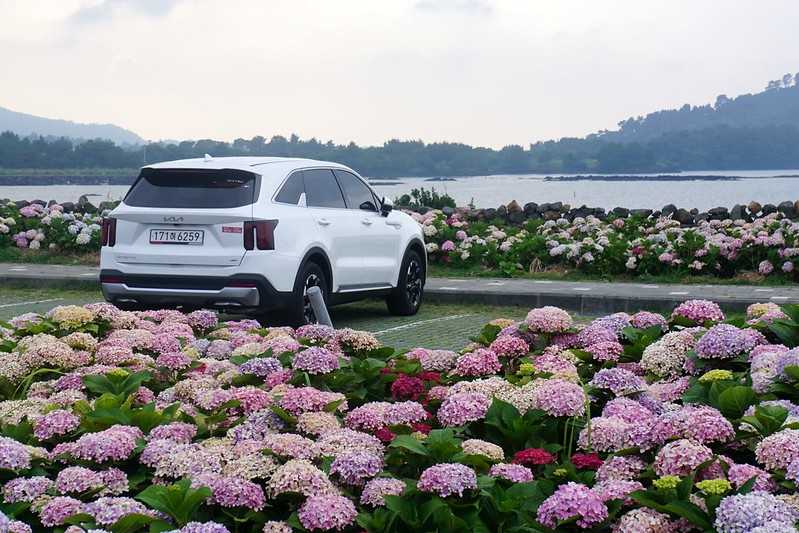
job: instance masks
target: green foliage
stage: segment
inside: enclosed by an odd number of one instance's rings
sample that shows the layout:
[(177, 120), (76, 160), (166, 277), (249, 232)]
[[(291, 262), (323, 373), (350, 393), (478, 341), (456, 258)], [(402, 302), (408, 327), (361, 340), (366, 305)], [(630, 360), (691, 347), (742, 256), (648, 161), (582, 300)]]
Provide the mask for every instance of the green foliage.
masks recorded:
[(169, 516), (181, 527), (191, 521), (196, 520), (198, 512), (204, 503), (211, 495), (211, 490), (206, 487), (191, 489), (190, 479), (184, 479), (176, 483), (167, 486), (151, 485), (138, 494), (136, 498), (148, 506)]
[(433, 186), (430, 191), (422, 187), (420, 188), (413, 188), (409, 194), (405, 194), (396, 199), (395, 202), (397, 205), (410, 207), (427, 207), (439, 209), (446, 207), (456, 207), (455, 200), (447, 194), (439, 194)]

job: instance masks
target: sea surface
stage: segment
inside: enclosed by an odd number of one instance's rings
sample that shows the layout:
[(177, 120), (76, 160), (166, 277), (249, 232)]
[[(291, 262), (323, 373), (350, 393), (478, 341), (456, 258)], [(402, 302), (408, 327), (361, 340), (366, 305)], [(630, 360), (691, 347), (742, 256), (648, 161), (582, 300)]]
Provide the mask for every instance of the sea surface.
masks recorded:
[[(659, 209), (667, 204), (703, 210), (718, 206), (729, 207), (755, 200), (763, 204), (799, 200), (799, 177), (777, 177), (799, 175), (799, 169), (764, 171), (703, 171), (680, 173), (684, 180), (664, 181), (651, 179), (651, 175), (640, 174), (636, 181), (613, 181), (598, 179), (571, 181), (545, 180), (546, 175), (501, 175), (447, 178), (452, 181), (431, 181), (427, 178), (396, 178), (370, 180), (377, 193), (392, 200), (416, 188), (433, 188), (454, 197), (458, 206), (472, 203), (478, 207), (496, 207), (514, 200), (522, 204), (529, 202), (543, 203), (560, 201), (575, 207), (583, 205), (608, 209), (616, 207)], [(50, 186), (0, 186), (0, 198), (34, 200), (76, 201), (80, 195), (87, 194), (95, 205), (105, 199), (121, 199), (127, 191), (128, 186), (92, 185), (54, 185)], [(696, 180), (690, 176), (739, 176), (738, 180)]]

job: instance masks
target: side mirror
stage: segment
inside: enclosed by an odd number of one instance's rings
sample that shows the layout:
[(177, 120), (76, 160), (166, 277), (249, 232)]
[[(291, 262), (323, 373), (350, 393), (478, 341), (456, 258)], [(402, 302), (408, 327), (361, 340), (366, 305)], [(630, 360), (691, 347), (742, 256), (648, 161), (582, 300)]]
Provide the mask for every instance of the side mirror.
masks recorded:
[(393, 205), (383, 197), (381, 200), (381, 207), (380, 211), (382, 216), (387, 217), (389, 214), (393, 209)]

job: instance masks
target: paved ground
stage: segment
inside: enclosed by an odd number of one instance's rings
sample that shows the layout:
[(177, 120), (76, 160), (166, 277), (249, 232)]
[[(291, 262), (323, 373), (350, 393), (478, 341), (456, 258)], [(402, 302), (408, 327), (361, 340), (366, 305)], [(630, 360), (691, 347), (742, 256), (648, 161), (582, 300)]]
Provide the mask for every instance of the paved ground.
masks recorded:
[[(422, 346), (432, 348), (459, 349), (469, 342), (469, 337), (477, 334), (485, 323), (494, 318), (503, 317), (518, 319), (523, 318), (528, 309), (521, 307), (502, 307), (468, 304), (449, 304), (425, 303), (418, 314), (412, 317), (398, 317), (388, 314), (383, 301), (365, 301), (331, 308), (331, 317), (336, 327), (349, 327), (373, 332), (385, 344), (400, 349)], [(29, 288), (16, 288), (0, 287), (0, 321), (28, 312), (43, 313), (57, 305), (82, 304), (103, 300), (98, 289), (62, 289), (49, 287)]]
[[(634, 312), (643, 309), (666, 312), (682, 301), (694, 298), (709, 299), (717, 302), (729, 311), (740, 311), (753, 302), (799, 303), (799, 286), (773, 287), (730, 285), (689, 285), (587, 282), (564, 282), (545, 280), (469, 278), (429, 278), (426, 290), (427, 302), (532, 307), (555, 305), (584, 315), (598, 315), (621, 311)], [(0, 264), (0, 285), (19, 285), (39, 287), (73, 287), (96, 288), (98, 269), (94, 267), (76, 266)]]

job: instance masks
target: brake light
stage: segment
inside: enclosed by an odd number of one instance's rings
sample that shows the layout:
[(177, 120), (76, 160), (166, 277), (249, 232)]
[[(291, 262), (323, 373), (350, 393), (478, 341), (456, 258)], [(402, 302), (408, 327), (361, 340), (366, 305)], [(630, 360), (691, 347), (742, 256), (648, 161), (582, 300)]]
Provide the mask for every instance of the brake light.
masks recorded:
[(260, 221), (244, 222), (243, 235), (243, 242), (245, 250), (252, 250), (256, 248), (259, 250), (275, 250), (274, 231), (278, 223), (278, 220), (266, 220)]
[(103, 218), (101, 225), (101, 246), (107, 246), (112, 247), (115, 245), (116, 237), (116, 219), (112, 218)]
[(101, 275), (100, 278), (100, 282), (103, 283), (109, 283), (118, 284), (123, 283), (123, 280), (121, 276), (107, 275)]
[(232, 279), (226, 283), (226, 287), (245, 288), (252, 288), (257, 287), (257, 283), (253, 281), (243, 280)]

